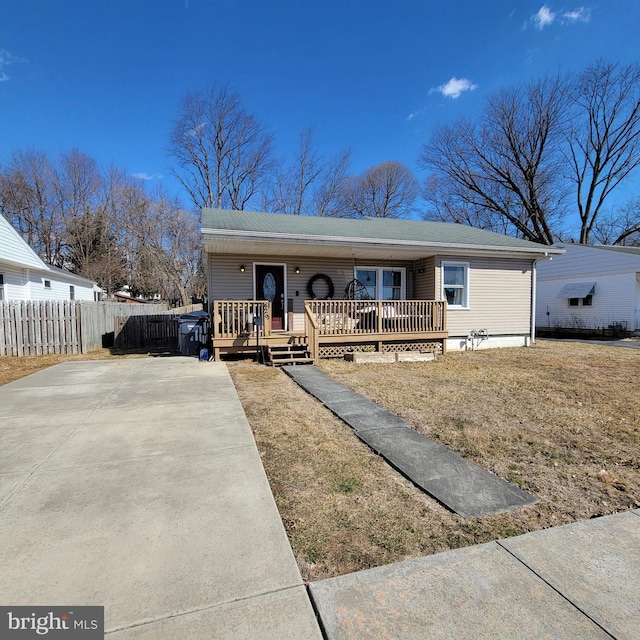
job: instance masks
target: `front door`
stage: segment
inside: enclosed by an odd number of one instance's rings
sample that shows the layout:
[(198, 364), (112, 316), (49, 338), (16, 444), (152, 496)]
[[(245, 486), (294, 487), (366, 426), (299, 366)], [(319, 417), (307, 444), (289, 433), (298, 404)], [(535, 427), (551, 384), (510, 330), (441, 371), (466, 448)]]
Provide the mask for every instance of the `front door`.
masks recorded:
[(284, 265), (255, 264), (256, 299), (261, 300), (268, 300), (272, 306), (272, 313), (271, 326), (273, 330), (285, 330), (285, 296)]

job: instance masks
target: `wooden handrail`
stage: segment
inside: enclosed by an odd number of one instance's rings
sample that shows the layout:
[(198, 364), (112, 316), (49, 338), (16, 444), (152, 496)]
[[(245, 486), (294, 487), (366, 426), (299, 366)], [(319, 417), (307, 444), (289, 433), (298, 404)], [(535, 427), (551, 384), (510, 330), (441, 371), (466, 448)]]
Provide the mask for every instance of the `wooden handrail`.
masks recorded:
[(223, 300), (221, 301), (214, 301), (212, 311), (213, 338), (235, 338), (254, 334), (254, 317), (263, 317), (263, 335), (267, 336), (271, 335), (271, 305), (268, 301), (250, 300)]
[(319, 344), (318, 340), (319, 334), (319, 328), (317, 320), (310, 307), (305, 302), (305, 331), (307, 338), (308, 346), (311, 357), (315, 362), (318, 358), (319, 352)]

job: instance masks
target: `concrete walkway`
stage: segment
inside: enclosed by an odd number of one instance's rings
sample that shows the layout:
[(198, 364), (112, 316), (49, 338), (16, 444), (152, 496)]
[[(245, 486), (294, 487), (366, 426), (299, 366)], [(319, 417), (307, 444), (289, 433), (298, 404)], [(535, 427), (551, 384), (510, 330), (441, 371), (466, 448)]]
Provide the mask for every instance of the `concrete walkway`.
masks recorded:
[(225, 364), (199, 363), (190, 357), (64, 363), (0, 388), (0, 605), (104, 605), (107, 637), (115, 639), (320, 639), (320, 632), (262, 467), (257, 449)]
[(498, 513), (537, 502), (537, 498), (490, 472), (477, 466), (444, 446), (436, 443), (411, 428), (405, 421), (332, 379), (314, 366), (296, 366), (283, 369), (295, 382), (321, 402), (338, 417), (354, 429), (355, 435), (407, 477), (417, 486), (448, 508), (464, 517), (474, 517)]
[(509, 539), (446, 552), (313, 583), (309, 587), (328, 640), (479, 639), (495, 640), (536, 639), (588, 640), (610, 638), (633, 640), (640, 638), (640, 509), (532, 533)]

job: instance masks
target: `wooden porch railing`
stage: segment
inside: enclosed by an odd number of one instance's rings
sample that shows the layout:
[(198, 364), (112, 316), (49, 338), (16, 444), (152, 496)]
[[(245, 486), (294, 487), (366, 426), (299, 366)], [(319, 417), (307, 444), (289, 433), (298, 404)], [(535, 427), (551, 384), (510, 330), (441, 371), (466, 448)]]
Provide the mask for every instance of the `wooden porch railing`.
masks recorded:
[(224, 300), (222, 301), (214, 301), (212, 311), (213, 338), (235, 338), (250, 335), (254, 332), (254, 318), (263, 317), (263, 335), (267, 336), (271, 335), (271, 304), (267, 301), (245, 300)]
[[(317, 359), (321, 344), (376, 342), (424, 339), (432, 335), (438, 340), (446, 336), (446, 301), (404, 300), (393, 301), (379, 300), (359, 301), (343, 300), (307, 300), (304, 309), (305, 331), (308, 346), (313, 358)], [(254, 317), (263, 317), (263, 330), (261, 334), (268, 338), (280, 336), (279, 332), (272, 332), (271, 321), (272, 310), (270, 302), (253, 300), (226, 300), (214, 302), (212, 306), (212, 330), (215, 349), (239, 349), (247, 346), (247, 338), (254, 335)]]
[(375, 341), (389, 340), (396, 336), (400, 339), (425, 338), (432, 334), (437, 334), (441, 337), (447, 333), (446, 312), (446, 301), (418, 300), (404, 300), (392, 301), (380, 300), (353, 300), (305, 301), (305, 325), (309, 348), (314, 359), (318, 357), (320, 342), (346, 342), (350, 337), (360, 341), (369, 337)]
[(325, 301), (305, 301), (305, 309), (308, 315), (316, 319), (319, 335), (362, 335), (366, 334), (423, 333), (446, 332), (446, 303), (442, 301), (420, 300), (406, 300), (388, 301), (384, 300), (352, 301), (327, 300)]

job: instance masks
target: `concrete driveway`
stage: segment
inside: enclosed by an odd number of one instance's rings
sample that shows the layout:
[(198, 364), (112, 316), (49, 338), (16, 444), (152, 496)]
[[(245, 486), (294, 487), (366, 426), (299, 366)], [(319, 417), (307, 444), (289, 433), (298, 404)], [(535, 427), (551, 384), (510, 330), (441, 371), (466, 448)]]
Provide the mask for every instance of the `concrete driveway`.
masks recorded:
[(320, 632), (275, 505), (249, 426), (224, 363), (200, 363), (190, 357), (64, 363), (0, 388), (0, 564), (2, 571), (0, 605), (104, 605), (106, 633), (114, 638), (321, 638)]
[(544, 341), (569, 342), (578, 342), (586, 344), (591, 344), (603, 346), (636, 349), (640, 349), (640, 338), (636, 337), (626, 338), (618, 340), (591, 340), (583, 339), (561, 338), (540, 338), (537, 340)]

